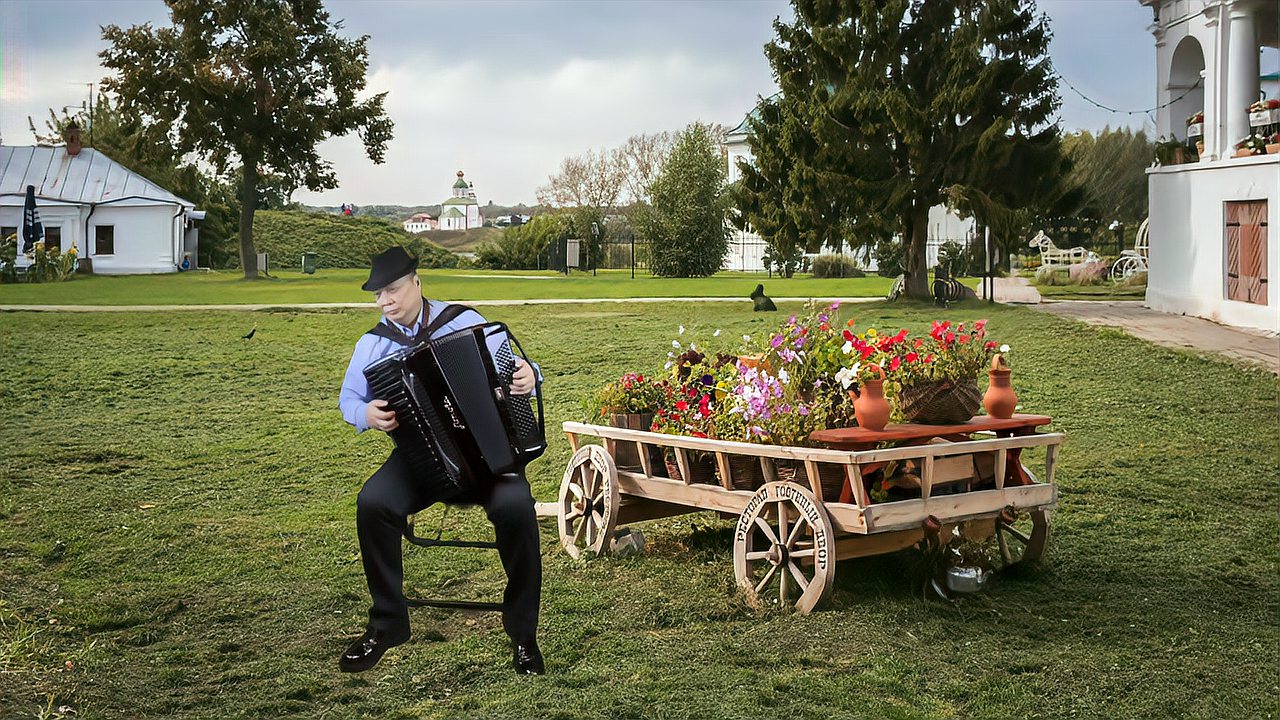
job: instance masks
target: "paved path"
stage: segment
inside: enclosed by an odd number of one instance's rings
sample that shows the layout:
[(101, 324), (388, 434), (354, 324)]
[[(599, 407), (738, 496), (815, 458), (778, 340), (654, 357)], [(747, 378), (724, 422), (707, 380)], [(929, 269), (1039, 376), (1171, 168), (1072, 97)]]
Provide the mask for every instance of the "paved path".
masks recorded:
[[(332, 309), (336, 308), (375, 309), (373, 302), (351, 302), (347, 303), (274, 303), (252, 304), (162, 305), (0, 305), (0, 311), (71, 312), (153, 312), (184, 311), (244, 311)], [(644, 298), (577, 298), (466, 300), (458, 301), (470, 306), (493, 306), (559, 304), (695, 302), (730, 302), (748, 305), (752, 301), (739, 297), (648, 297)], [(843, 303), (865, 303), (881, 301), (882, 297), (836, 298), (784, 297), (773, 297), (774, 302), (805, 302), (812, 300), (827, 302), (838, 300)]]
[[(1008, 304), (1037, 304), (1043, 301), (1041, 296), (1027, 278), (1013, 276), (1009, 277), (998, 277), (994, 279), (994, 298), (996, 302)], [(981, 298), (986, 299), (985, 287), (981, 284), (978, 291)]]
[(1280, 375), (1280, 337), (1261, 332), (1224, 326), (1201, 318), (1165, 313), (1152, 310), (1135, 301), (1074, 301), (1062, 300), (1035, 305), (1035, 309), (1097, 325), (1117, 327), (1136, 337), (1161, 345), (1195, 350), (1200, 352), (1217, 353), (1236, 359), (1265, 366), (1275, 373)]

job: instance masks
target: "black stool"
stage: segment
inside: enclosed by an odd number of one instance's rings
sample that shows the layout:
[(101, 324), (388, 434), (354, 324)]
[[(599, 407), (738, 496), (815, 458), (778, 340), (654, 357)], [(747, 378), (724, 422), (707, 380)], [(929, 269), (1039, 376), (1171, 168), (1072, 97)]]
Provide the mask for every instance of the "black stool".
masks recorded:
[[(420, 538), (415, 532), (414, 515), (410, 515), (405, 526), (404, 536), (407, 541), (415, 545), (426, 548), (441, 547), (464, 548), (497, 549), (497, 542), (489, 541), (446, 540), (441, 539), (445, 520), (448, 514), (449, 506), (445, 504), (440, 523), (435, 538)], [(409, 607), (432, 607), (452, 609), (463, 609), (487, 611), (502, 611), (503, 603), (493, 602), (412, 598), (406, 598), (406, 602)]]

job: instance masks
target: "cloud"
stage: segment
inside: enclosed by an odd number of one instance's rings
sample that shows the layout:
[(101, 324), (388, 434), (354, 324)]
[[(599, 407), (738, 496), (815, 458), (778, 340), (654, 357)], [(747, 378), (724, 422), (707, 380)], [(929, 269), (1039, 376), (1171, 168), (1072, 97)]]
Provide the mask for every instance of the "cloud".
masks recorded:
[(465, 170), (483, 204), (490, 198), (500, 204), (533, 201), (534, 190), (559, 166), (561, 158), (596, 148), (618, 146), (632, 134), (679, 128), (695, 120), (736, 124), (754, 103), (757, 85), (769, 82), (767, 67), (762, 60), (756, 84), (741, 84), (742, 71), (728, 63), (699, 58), (687, 53), (640, 55), (610, 59), (568, 57), (545, 73), (532, 69), (515, 71), (477, 59), (449, 65), (430, 55), (417, 56), (397, 65), (378, 67), (370, 74), (370, 92), (388, 91), (387, 112), (397, 124), (385, 165), (372, 166), (355, 139), (330, 140), (322, 148), (323, 155), (345, 169), (340, 190), (321, 194), (299, 192), (295, 197), (304, 202), (373, 202), (397, 204), (433, 204), (447, 197), (455, 170)]

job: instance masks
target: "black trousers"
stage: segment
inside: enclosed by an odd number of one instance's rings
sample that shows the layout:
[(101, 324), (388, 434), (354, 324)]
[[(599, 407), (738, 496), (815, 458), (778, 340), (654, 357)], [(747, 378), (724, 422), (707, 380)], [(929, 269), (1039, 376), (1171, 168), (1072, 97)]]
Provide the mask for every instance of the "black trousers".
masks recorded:
[[(408, 608), (403, 592), (403, 570), (402, 539), (408, 515), (421, 511), (439, 500), (411, 477), (408, 467), (396, 449), (381, 467), (366, 481), (357, 498), (357, 531), (366, 578), (373, 603), (369, 612), (370, 626), (397, 634), (409, 632)], [(538, 618), (541, 587), (541, 562), (539, 534), (531, 489), (523, 474), (498, 476), (486, 492), (447, 499), (450, 504), (482, 505), (494, 526), (499, 555), (508, 578), (503, 605), (503, 624), (508, 635), (515, 641), (535, 637)]]

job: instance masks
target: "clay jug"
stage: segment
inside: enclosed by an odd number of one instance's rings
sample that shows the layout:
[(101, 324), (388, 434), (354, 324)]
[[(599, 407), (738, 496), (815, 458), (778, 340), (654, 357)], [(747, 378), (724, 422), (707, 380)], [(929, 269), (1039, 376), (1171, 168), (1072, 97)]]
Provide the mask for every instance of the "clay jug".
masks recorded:
[(1001, 354), (997, 354), (993, 357), (989, 377), (989, 386), (983, 398), (983, 405), (988, 415), (994, 418), (1003, 419), (1011, 418), (1017, 405), (1017, 397), (1010, 383), (1011, 370), (1005, 363)]
[(855, 418), (859, 427), (874, 431), (879, 431), (884, 429), (888, 422), (891, 410), (890, 406), (883, 392), (884, 375), (882, 370), (876, 368), (880, 375), (879, 379), (870, 379), (863, 382), (858, 393), (851, 392), (853, 399)]

